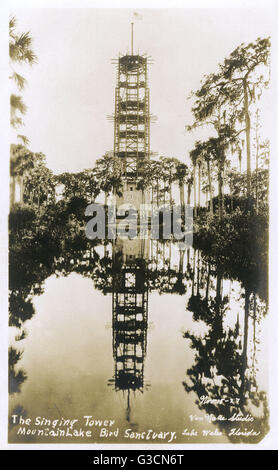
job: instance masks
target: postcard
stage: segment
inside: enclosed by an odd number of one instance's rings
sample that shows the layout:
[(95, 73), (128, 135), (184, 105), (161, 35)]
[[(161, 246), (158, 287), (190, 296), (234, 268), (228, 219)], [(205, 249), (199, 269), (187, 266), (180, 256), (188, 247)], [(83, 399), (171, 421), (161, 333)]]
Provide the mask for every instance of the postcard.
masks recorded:
[(10, 100), (6, 144), (3, 151), (3, 184), (7, 186), (7, 227), (2, 232), (8, 246), (3, 248), (3, 267), (7, 260), (8, 292), (3, 292), (3, 381), (2, 404), (8, 403), (7, 413), (2, 412), (2, 447), (6, 449), (67, 448), (160, 448), (273, 448), (277, 442), (275, 381), (275, 346), (277, 339), (275, 313), (275, 234), (275, 200), (277, 84), (276, 67), (277, 4), (229, 2), (224, 8), (207, 1), (195, 9), (190, 2), (157, 5), (140, 3), (101, 7), (96, 1), (72, 4), (46, 2), (22, 5), (8, 1), (3, 20), (7, 33), (5, 96)]

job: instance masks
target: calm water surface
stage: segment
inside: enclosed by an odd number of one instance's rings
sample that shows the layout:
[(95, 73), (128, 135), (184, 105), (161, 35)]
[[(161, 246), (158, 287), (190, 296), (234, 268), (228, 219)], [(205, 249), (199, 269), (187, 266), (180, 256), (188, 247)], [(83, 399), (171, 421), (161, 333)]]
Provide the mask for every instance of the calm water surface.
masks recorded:
[[(261, 351), (260, 343), (266, 345), (267, 325), (265, 317), (265, 302), (254, 292), (249, 294), (239, 281), (226, 279), (202, 258), (200, 253), (171, 242), (162, 244), (156, 241), (118, 240), (114, 243), (69, 253), (57, 260), (52, 273), (43, 283), (43, 292), (31, 298), (35, 313), (19, 327), (10, 326), (10, 342), (12, 349), (22, 352), (11, 368), (10, 414), (18, 414), (35, 421), (36, 417), (52, 420), (78, 419), (75, 429), (91, 430), (91, 436), (50, 436), (47, 430), (43, 435), (18, 434), (21, 425), (10, 422), (9, 442), (58, 443), (88, 443), (92, 442), (135, 443), (225, 442), (261, 439), (267, 427), (267, 383), (266, 350)], [(91, 416), (93, 420), (114, 420), (112, 426), (99, 426), (85, 427), (85, 416)], [(236, 413), (240, 413), (250, 421), (226, 421)], [(31, 428), (54, 429), (47, 422)], [(251, 436), (234, 435), (233, 427), (243, 433), (251, 432)], [(151, 431), (156, 433), (167, 432), (172, 434), (154, 436)], [(220, 399), (225, 399), (225, 406), (220, 403)], [(255, 438), (252, 433), (260, 432)], [(200, 397), (206, 397), (207, 403)]]

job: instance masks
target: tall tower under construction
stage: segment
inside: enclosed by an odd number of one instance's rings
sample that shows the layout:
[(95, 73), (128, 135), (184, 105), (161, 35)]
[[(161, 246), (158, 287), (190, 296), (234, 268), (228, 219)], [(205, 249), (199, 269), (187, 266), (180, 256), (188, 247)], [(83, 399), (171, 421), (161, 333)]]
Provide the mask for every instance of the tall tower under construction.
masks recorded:
[(117, 206), (124, 204), (130, 204), (138, 210), (141, 204), (148, 202), (147, 190), (143, 191), (138, 185), (144, 164), (150, 157), (150, 117), (149, 106), (148, 69), (148, 57), (144, 55), (137, 55), (133, 53), (133, 24), (132, 26), (131, 53), (126, 55), (120, 56), (117, 62), (117, 83), (115, 93), (114, 136), (114, 157), (118, 157), (122, 163), (122, 172), (124, 183), (123, 196), (117, 199)]

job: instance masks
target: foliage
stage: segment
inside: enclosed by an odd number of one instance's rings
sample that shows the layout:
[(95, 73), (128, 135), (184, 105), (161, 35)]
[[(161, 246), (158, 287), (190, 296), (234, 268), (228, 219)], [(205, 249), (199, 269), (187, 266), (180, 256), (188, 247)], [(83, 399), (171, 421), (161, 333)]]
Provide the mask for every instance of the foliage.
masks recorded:
[[(29, 32), (19, 33), (16, 29), (17, 22), (15, 16), (11, 16), (9, 22), (9, 54), (11, 66), (11, 74), (10, 78), (14, 81), (18, 90), (21, 91), (25, 88), (27, 81), (22, 75), (13, 69), (14, 63), (20, 64), (25, 63), (31, 66), (37, 62), (37, 58), (32, 48), (32, 38)], [(23, 125), (22, 115), (26, 113), (27, 108), (22, 99), (22, 95), (17, 95), (13, 93), (10, 100), (11, 110), (11, 126), (15, 128)], [(25, 144), (29, 140), (24, 136), (19, 136), (25, 140)]]
[[(246, 150), (246, 162), (247, 168), (246, 177), (244, 181), (247, 195), (247, 208), (250, 208), (252, 192), (258, 198), (257, 190), (260, 182), (256, 182), (255, 192), (252, 186), (251, 175), (251, 140), (252, 118), (256, 123), (258, 119), (258, 112), (253, 117), (250, 106), (258, 102), (264, 88), (268, 88), (269, 80), (269, 65), (270, 43), (269, 38), (258, 38), (256, 42), (246, 45), (242, 44), (233, 51), (219, 66), (217, 72), (204, 77), (200, 89), (191, 94), (190, 98), (194, 98), (192, 109), (194, 120), (193, 124), (186, 127), (190, 132), (200, 126), (212, 126), (218, 137), (212, 137), (205, 143), (198, 142), (190, 154), (193, 164), (201, 164), (205, 152), (214, 161), (218, 163), (218, 193), (220, 201), (223, 194), (223, 178), (224, 168), (223, 164), (227, 158), (227, 153), (230, 149), (233, 158), (237, 153), (241, 165), (243, 146), (243, 140), (239, 138), (241, 133), (245, 132)], [(219, 216), (223, 217), (221, 201), (219, 206)]]
[(267, 298), (268, 245), (268, 218), (266, 214), (262, 213), (257, 215), (242, 213), (238, 207), (232, 214), (225, 214), (224, 218), (220, 221), (215, 217), (201, 217), (194, 224), (194, 246), (199, 248), (215, 265), (221, 266), (222, 272), (233, 278), (241, 281), (244, 286), (252, 286), (254, 290), (259, 291), (263, 298)]

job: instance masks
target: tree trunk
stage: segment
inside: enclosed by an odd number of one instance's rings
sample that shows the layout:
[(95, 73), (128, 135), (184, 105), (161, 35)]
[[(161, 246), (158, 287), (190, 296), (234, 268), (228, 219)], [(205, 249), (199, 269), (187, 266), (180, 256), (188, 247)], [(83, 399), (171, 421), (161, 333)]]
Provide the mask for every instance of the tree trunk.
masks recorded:
[(208, 180), (209, 188), (209, 197), (210, 201), (209, 206), (210, 210), (210, 214), (213, 214), (213, 201), (212, 188), (211, 175), (210, 166), (210, 162), (208, 158), (207, 163)]
[(259, 124), (258, 121), (258, 117), (257, 115), (256, 128), (256, 171), (255, 190), (256, 208), (256, 214), (258, 214), (258, 166), (259, 148), (259, 139), (258, 128)]
[(197, 295), (199, 295), (200, 281), (200, 252), (198, 249), (197, 254)]
[(244, 330), (243, 345), (241, 371), (241, 403), (242, 405), (244, 401), (245, 385), (245, 373), (247, 366), (247, 356), (248, 334), (248, 324), (249, 314), (250, 296), (250, 292), (249, 288), (245, 288), (245, 305), (244, 326)]
[(199, 163), (198, 166), (198, 210), (199, 212), (201, 201), (200, 202), (201, 193), (201, 163)]
[(15, 188), (16, 184), (15, 180), (15, 176), (11, 176), (10, 179), (10, 207), (12, 207), (15, 203)]
[(190, 182), (187, 187), (187, 204), (190, 205), (191, 197), (191, 190), (192, 186)]
[(159, 251), (158, 252), (159, 246), (159, 240), (157, 240), (156, 243), (156, 270), (158, 269)]
[(179, 273), (182, 274), (183, 272), (184, 258), (185, 250), (183, 250), (181, 249), (179, 253)]
[(219, 303), (220, 302), (222, 297), (221, 293), (222, 287), (222, 276), (219, 272), (217, 275), (216, 286), (216, 299)]
[(159, 178), (157, 178), (157, 207), (159, 207)]
[(251, 128), (250, 119), (249, 109), (248, 96), (247, 81), (243, 79), (244, 97), (244, 105), (245, 123), (246, 145), (247, 167), (247, 199), (248, 209), (250, 208), (251, 196), (251, 156), (250, 135)]
[(222, 273), (218, 271), (216, 279), (216, 286), (215, 307), (215, 312), (216, 318), (215, 318), (217, 326), (216, 335), (217, 338), (223, 340), (223, 312), (221, 308), (222, 298)]
[(172, 253), (172, 250), (171, 239), (169, 242), (169, 266), (171, 270)]
[(240, 149), (238, 154), (239, 162), (239, 168), (241, 174), (242, 171), (242, 153)]
[(192, 285), (192, 296), (194, 296), (195, 279), (195, 275), (196, 261), (196, 252), (194, 248), (193, 257), (193, 268)]
[(257, 311), (257, 296), (255, 292), (253, 292), (254, 303), (253, 322), (253, 366), (255, 365), (256, 357), (256, 348), (257, 350), (256, 343), (256, 329)]
[(172, 203), (172, 175), (170, 170), (169, 185), (169, 189), (170, 203), (170, 207)]
[(197, 211), (196, 196), (196, 164), (194, 164), (193, 169), (193, 184), (194, 200), (194, 217), (198, 216), (197, 215)]
[(230, 188), (230, 192), (231, 204), (230, 208), (231, 206), (231, 213), (233, 213), (234, 207), (234, 200), (233, 189), (231, 185)]
[(223, 216), (223, 172), (223, 167), (222, 154), (218, 163), (218, 209), (219, 219), (222, 220)]
[(180, 181), (179, 183), (180, 199), (180, 204), (183, 211), (185, 203), (184, 190), (184, 186), (183, 182)]
[(208, 265), (207, 277), (206, 290), (206, 302), (208, 302), (209, 291), (210, 281), (210, 276), (211, 272), (210, 263)]
[[(247, 353), (248, 333), (248, 325), (249, 311), (250, 297), (250, 293), (249, 289), (245, 289), (245, 307), (244, 326), (244, 332), (243, 345), (243, 349), (242, 356), (244, 361), (246, 362), (247, 358)], [(245, 366), (246, 368), (246, 363)]]
[(20, 192), (20, 202), (22, 205), (23, 201), (24, 187), (23, 176), (22, 174), (19, 178)]

